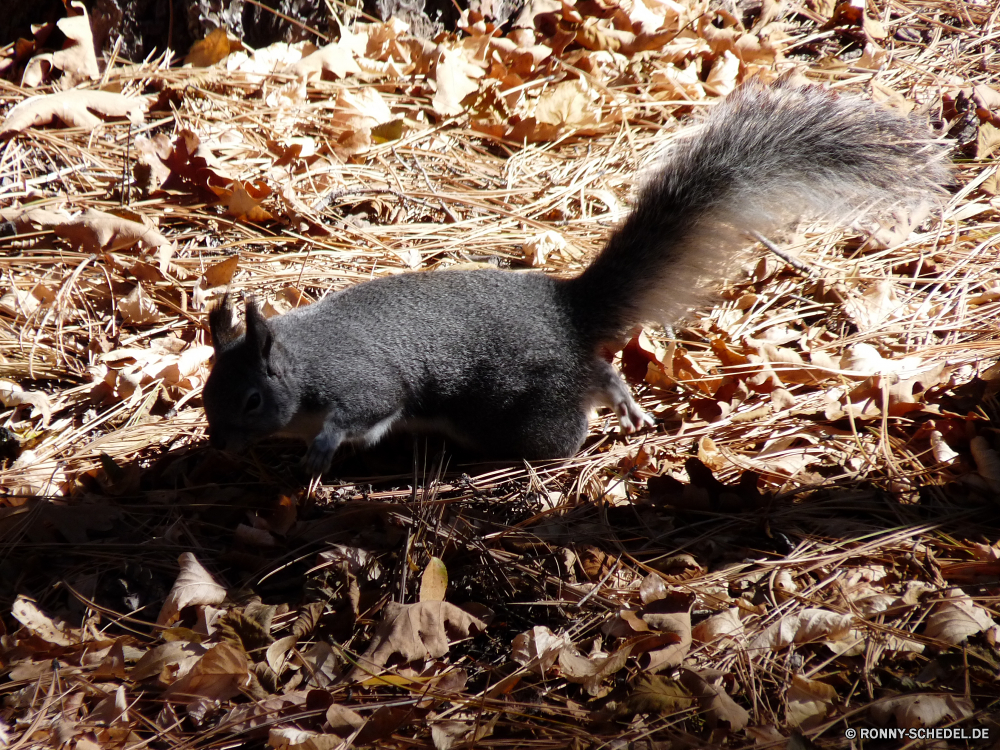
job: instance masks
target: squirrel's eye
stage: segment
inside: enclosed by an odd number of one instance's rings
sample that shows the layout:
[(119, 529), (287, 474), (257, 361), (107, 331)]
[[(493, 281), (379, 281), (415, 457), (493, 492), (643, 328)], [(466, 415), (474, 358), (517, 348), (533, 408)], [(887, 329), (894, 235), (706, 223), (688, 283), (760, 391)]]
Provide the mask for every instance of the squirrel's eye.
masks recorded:
[(245, 402), (244, 412), (250, 412), (254, 411), (260, 407), (262, 402), (261, 395), (257, 392), (252, 392)]

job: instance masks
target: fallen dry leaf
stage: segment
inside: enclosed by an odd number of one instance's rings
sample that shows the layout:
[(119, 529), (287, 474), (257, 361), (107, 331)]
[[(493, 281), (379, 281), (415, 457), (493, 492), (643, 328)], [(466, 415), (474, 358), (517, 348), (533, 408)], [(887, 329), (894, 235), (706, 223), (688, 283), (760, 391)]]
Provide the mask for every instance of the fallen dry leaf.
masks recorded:
[(170, 685), (163, 697), (181, 701), (189, 705), (198, 701), (222, 701), (239, 694), (241, 690), (249, 685), (250, 680), (247, 656), (239, 647), (227, 642), (222, 642), (212, 647), (192, 665), (187, 674)]
[(875, 723), (882, 726), (888, 725), (890, 718), (894, 718), (900, 728), (910, 728), (933, 727), (945, 722), (952, 723), (972, 716), (974, 708), (971, 702), (966, 698), (953, 695), (927, 694), (901, 696), (882, 700), (872, 704), (867, 711)]
[(969, 637), (984, 630), (995, 628), (996, 624), (987, 611), (978, 605), (960, 589), (951, 589), (945, 593), (945, 600), (937, 604), (927, 619), (925, 631), (926, 636), (955, 646)]
[(212, 576), (198, 561), (193, 553), (185, 552), (179, 558), (180, 572), (159, 613), (156, 624), (163, 625), (173, 622), (184, 607), (195, 605), (213, 605), (221, 603), (226, 597), (226, 589), (215, 582)]
[(793, 643), (805, 643), (824, 640), (840, 640), (846, 637), (855, 621), (854, 615), (843, 615), (827, 610), (816, 608), (806, 608), (798, 612), (783, 616), (778, 622), (774, 623), (752, 639), (748, 647), (752, 650), (763, 648), (778, 650), (784, 648)]
[(422, 575), (419, 596), (420, 602), (444, 601), (448, 583), (448, 572), (444, 562), (440, 558), (431, 557)]
[(793, 675), (792, 683), (787, 692), (786, 719), (789, 726), (803, 730), (808, 730), (822, 723), (837, 696), (836, 689), (832, 686), (819, 681), (807, 679), (799, 675)]
[(71, 90), (27, 98), (12, 108), (0, 126), (0, 137), (12, 135), (32, 127), (49, 124), (57, 119), (69, 127), (78, 127), (91, 131), (103, 122), (101, 115), (108, 117), (126, 117), (135, 125), (142, 124), (147, 104), (144, 99), (127, 96), (117, 93), (93, 90)]
[(58, 68), (66, 72), (72, 80), (93, 80), (101, 77), (96, 56), (90, 20), (86, 8), (82, 2), (71, 2), (66, 9), (73, 14), (57, 21), (56, 25), (66, 38), (63, 49), (52, 54), (52, 63)]
[(387, 603), (383, 611), (383, 620), (365, 653), (359, 659), (360, 664), (351, 673), (348, 679), (357, 680), (374, 669), (382, 668), (393, 654), (398, 654), (406, 662), (418, 662), (440, 657), (448, 652), (449, 632), (455, 637), (466, 638), (475, 631), (482, 632), (487, 627), (487, 623), (454, 605), (441, 601), (431, 601), (405, 605), (392, 602)]

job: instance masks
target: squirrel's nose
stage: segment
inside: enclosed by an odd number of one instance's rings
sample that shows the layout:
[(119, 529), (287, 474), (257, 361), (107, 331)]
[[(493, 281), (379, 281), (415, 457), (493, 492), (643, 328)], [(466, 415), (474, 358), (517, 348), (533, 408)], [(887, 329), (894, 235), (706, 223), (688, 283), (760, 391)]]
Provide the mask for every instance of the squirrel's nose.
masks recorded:
[(221, 451), (225, 451), (227, 442), (224, 436), (218, 431), (210, 431), (209, 436), (210, 445), (214, 448)]

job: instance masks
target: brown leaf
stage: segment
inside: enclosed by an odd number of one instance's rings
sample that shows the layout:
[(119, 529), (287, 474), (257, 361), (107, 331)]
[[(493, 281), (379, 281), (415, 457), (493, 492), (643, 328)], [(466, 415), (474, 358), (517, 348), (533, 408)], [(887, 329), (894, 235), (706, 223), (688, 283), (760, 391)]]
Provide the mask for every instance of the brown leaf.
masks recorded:
[(688, 709), (693, 705), (694, 699), (682, 684), (673, 679), (657, 675), (642, 675), (638, 679), (625, 701), (624, 706), (629, 714), (641, 713), (658, 714), (671, 714)]
[(137, 244), (152, 248), (169, 244), (164, 236), (148, 221), (143, 221), (141, 215), (132, 214), (141, 220), (136, 220), (93, 209), (89, 209), (78, 215), (50, 226), (56, 235), (68, 239), (74, 247), (81, 247), (88, 252), (112, 252), (128, 249)]
[(190, 704), (198, 700), (213, 701), (225, 700), (239, 694), (241, 690), (250, 684), (249, 666), (246, 654), (236, 646), (226, 641), (214, 646), (199, 659), (185, 676), (172, 684), (164, 694), (165, 698), (179, 699)]
[(456, 606), (442, 601), (430, 601), (406, 605), (390, 602), (383, 611), (383, 620), (366, 652), (359, 659), (360, 664), (351, 673), (348, 679), (355, 680), (384, 666), (392, 655), (397, 654), (406, 662), (422, 661), (443, 656), (448, 652), (449, 632), (460, 638), (468, 637), (473, 631), (482, 632), (487, 626), (487, 622), (473, 616)]
[(239, 263), (239, 255), (236, 254), (209, 267), (204, 273), (199, 285), (206, 289), (229, 285), (231, 282)]
[(953, 645), (957, 645), (973, 635), (987, 629), (994, 628), (996, 624), (987, 611), (978, 605), (960, 589), (952, 589), (945, 593), (946, 599), (937, 605), (927, 619), (925, 636)]
[(257, 222), (266, 221), (273, 218), (272, 214), (260, 206), (261, 202), (271, 194), (271, 190), (263, 181), (243, 182), (236, 180), (226, 187), (208, 186), (221, 200), (226, 207), (226, 214), (239, 220)]
[(100, 77), (100, 70), (98, 66), (90, 22), (85, 5), (81, 2), (71, 2), (68, 8), (76, 13), (57, 21), (56, 25), (66, 38), (63, 49), (53, 53), (51, 57), (53, 65), (69, 74), (72, 80), (96, 79)]
[(142, 325), (159, 320), (160, 312), (154, 301), (143, 290), (141, 284), (137, 284), (127, 295), (119, 300), (117, 308), (122, 317), (124, 323), (128, 325)]
[(197, 67), (208, 67), (226, 58), (230, 53), (231, 47), (227, 32), (225, 28), (220, 27), (215, 29), (202, 39), (193, 44), (185, 59), (185, 63)]
[(715, 670), (704, 670), (698, 671), (682, 668), (680, 672), (680, 682), (692, 695), (698, 698), (702, 709), (705, 713), (710, 725), (722, 725), (732, 732), (741, 731), (749, 722), (749, 713), (735, 702), (719, 684), (723, 675)]
[(792, 683), (787, 692), (786, 720), (789, 726), (804, 730), (809, 730), (823, 723), (830, 707), (837, 696), (836, 689), (832, 686), (822, 682), (807, 679), (799, 675), (793, 675)]
[(876, 702), (869, 707), (869, 713), (875, 723), (884, 726), (888, 724), (890, 718), (894, 718), (899, 727), (908, 729), (912, 728), (933, 727), (945, 722), (952, 723), (971, 717), (975, 708), (969, 699), (953, 695), (920, 694), (918, 695), (905, 695)]
[(225, 588), (216, 583), (209, 572), (200, 564), (193, 553), (185, 552), (180, 555), (179, 562), (181, 570), (157, 618), (157, 624), (162, 625), (171, 623), (179, 616), (180, 610), (187, 606), (196, 605), (213, 605), (221, 603), (227, 597)]
[(14, 134), (36, 126), (48, 124), (58, 120), (70, 127), (78, 127), (91, 131), (103, 122), (101, 115), (108, 117), (127, 117), (135, 126), (143, 122), (146, 103), (143, 99), (111, 92), (91, 90), (70, 90), (25, 99), (10, 110), (0, 127), (0, 137)]

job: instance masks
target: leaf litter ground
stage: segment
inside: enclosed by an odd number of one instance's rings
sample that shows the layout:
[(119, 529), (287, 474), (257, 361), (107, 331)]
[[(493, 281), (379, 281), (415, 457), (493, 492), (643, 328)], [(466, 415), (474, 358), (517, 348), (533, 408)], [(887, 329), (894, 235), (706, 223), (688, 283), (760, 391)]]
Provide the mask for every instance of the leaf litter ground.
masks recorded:
[[(990, 747), (999, 735), (1000, 456), (997, 452), (997, 171), (997, 13), (987, 5), (945, 3), (763, 5), (741, 18), (699, 3), (532, 5), (506, 35), (471, 14), (462, 33), (420, 42), (399, 23), (360, 24), (320, 49), (279, 45), (255, 52), (216, 35), (192, 53), (193, 68), (114, 64), (99, 87), (87, 55), (40, 52), (42, 40), (2, 49), (6, 111), (0, 160), (3, 293), (0, 302), (2, 557), (4, 741), (22, 746), (114, 747), (529, 747), (848, 746), (847, 730), (963, 729), (967, 746)], [(658, 428), (625, 440), (598, 414), (584, 452), (571, 460), (528, 466), (472, 464), (429, 439), (396, 438), (370, 452), (342, 457), (320, 483), (296, 468), (303, 447), (274, 441), (233, 458), (207, 448), (199, 396), (210, 363), (204, 311), (227, 288), (260, 295), (278, 313), (379, 274), (485, 264), (574, 274), (625, 212), (634, 182), (696, 114), (747, 76), (789, 72), (927, 115), (956, 142), (954, 193), (922, 215), (899, 216), (879, 228), (802, 225), (772, 240), (783, 254), (749, 253), (714, 307), (695, 311), (683, 327), (637, 333), (617, 356)], [(48, 82), (54, 68), (83, 86), (60, 94)], [(77, 16), (71, 41), (87, 35)]]

